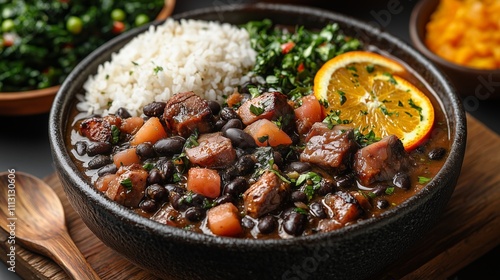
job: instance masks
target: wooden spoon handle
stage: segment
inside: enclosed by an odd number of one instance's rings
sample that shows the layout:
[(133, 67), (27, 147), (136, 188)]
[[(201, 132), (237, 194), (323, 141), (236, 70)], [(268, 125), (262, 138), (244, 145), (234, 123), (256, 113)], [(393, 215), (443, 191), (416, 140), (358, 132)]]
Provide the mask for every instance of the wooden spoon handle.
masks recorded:
[(100, 278), (87, 261), (83, 255), (67, 233), (62, 233), (56, 236), (44, 244), (39, 244), (47, 250), (45, 253), (61, 266), (68, 275), (73, 279), (83, 279), (96, 280)]

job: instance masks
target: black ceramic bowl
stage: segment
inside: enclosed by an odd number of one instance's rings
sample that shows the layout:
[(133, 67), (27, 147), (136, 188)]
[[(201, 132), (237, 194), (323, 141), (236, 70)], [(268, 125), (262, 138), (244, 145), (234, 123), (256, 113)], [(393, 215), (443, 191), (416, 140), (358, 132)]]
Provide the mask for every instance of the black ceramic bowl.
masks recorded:
[[(469, 97), (470, 98), (474, 97), (480, 100), (492, 99), (496, 99), (500, 100), (500, 91), (494, 89), (498, 87), (498, 81), (500, 81), (500, 69), (490, 70), (479, 69), (463, 66), (449, 61), (442, 58), (426, 47), (425, 40), (426, 26), (437, 7), (440, 1), (438, 0), (421, 0), (415, 7), (412, 12), (410, 19), (409, 28), (410, 37), (413, 45), (418, 50), (434, 63), (447, 75), (457, 89), (459, 94), (465, 98)], [(467, 98), (463, 100), (467, 103)]]
[(420, 74), (423, 81), (433, 88), (448, 120), (452, 146), (443, 168), (423, 190), (407, 201), (375, 219), (369, 219), (333, 232), (284, 240), (248, 240), (205, 235), (166, 226), (144, 218), (109, 200), (94, 188), (78, 170), (72, 160), (66, 147), (67, 124), (76, 94), (82, 93), (82, 85), (88, 76), (96, 73), (98, 65), (110, 59), (111, 53), (118, 50), (133, 37), (147, 28), (141, 28), (119, 37), (95, 51), (74, 70), (62, 86), (56, 97), (50, 116), (50, 140), (56, 168), (70, 202), (90, 229), (108, 246), (115, 250), (137, 265), (163, 278), (172, 279), (305, 279), (363, 279), (381, 271), (394, 261), (433, 226), (454, 190), (463, 160), (466, 137), (466, 122), (464, 112), (453, 88), (438, 70), (425, 58), (413, 49), (396, 38), (359, 21), (334, 13), (303, 7), (269, 4), (257, 4), (220, 7), (200, 10), (178, 15), (177, 18), (193, 18), (207, 20), (217, 20), (238, 24), (257, 19), (271, 18), (276, 23), (292, 25), (304, 25), (309, 28), (319, 28), (332, 21), (338, 22), (346, 33), (361, 39), (368, 47), (381, 49), (402, 60)]

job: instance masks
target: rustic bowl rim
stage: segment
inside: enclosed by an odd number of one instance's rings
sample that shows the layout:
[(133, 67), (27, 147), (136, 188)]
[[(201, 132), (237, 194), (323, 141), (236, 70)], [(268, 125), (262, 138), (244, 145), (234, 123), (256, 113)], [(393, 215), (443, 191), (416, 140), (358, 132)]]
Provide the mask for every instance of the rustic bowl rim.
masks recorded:
[(428, 69), (443, 87), (448, 99), (447, 104), (452, 108), (454, 113), (450, 116), (456, 124), (451, 130), (455, 130), (452, 136), (453, 142), (448, 156), (442, 168), (434, 178), (419, 192), (401, 204), (377, 217), (367, 219), (335, 231), (285, 239), (246, 239), (215, 236), (202, 233), (197, 233), (174, 227), (167, 226), (143, 217), (108, 199), (91, 185), (76, 168), (65, 146), (65, 127), (61, 127), (62, 119), (61, 115), (73, 101), (76, 93), (72, 93), (72, 99), (64, 92), (72, 82), (86, 66), (108, 48), (123, 41), (129, 40), (138, 34), (145, 31), (148, 26), (131, 31), (110, 41), (98, 49), (80, 63), (65, 81), (53, 104), (49, 121), (49, 133), (53, 156), (58, 159), (64, 168), (58, 172), (64, 172), (72, 182), (72, 188), (77, 188), (88, 196), (90, 200), (101, 205), (109, 214), (119, 217), (125, 223), (130, 223), (176, 242), (186, 242), (207, 247), (264, 249), (268, 250), (278, 247), (291, 247), (306, 241), (312, 244), (318, 244), (328, 240), (340, 239), (347, 236), (351, 238), (396, 220), (403, 216), (413, 208), (417, 207), (428, 201), (434, 193), (443, 187), (440, 182), (449, 180), (446, 174), (454, 171), (462, 162), (465, 149), (466, 133), (466, 123), (465, 114), (454, 88), (436, 67), (429, 63), (428, 59), (401, 40), (380, 29), (353, 18), (336, 13), (315, 8), (296, 5), (260, 3), (254, 4), (237, 4), (214, 8), (203, 8), (173, 16), (176, 20), (214, 12), (221, 13), (242, 9), (252, 9), (276, 12), (283, 11), (306, 14), (341, 19), (371, 34), (378, 34), (384, 39), (401, 48), (416, 60), (425, 62)]

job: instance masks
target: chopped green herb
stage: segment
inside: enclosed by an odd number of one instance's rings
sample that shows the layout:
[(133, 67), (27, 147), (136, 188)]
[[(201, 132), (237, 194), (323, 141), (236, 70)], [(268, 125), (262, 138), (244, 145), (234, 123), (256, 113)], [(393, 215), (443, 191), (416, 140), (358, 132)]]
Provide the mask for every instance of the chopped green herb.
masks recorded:
[(411, 99), (409, 99), (408, 102), (411, 108), (412, 108), (418, 111), (419, 112), (420, 120), (421, 121), (423, 120), (422, 109), (422, 108), (415, 104), (413, 100)]
[(133, 61), (131, 61), (133, 65), (138, 66), (139, 64)]
[(302, 214), (307, 215), (308, 213), (305, 209), (297, 207), (292, 211), (299, 213), (300, 214)]
[(380, 141), (380, 138), (376, 136), (372, 129), (366, 135), (362, 133), (361, 132), (359, 129), (354, 129), (354, 133), (356, 142), (362, 147), (364, 147), (376, 142)]
[(264, 142), (268, 141), (269, 137), (268, 135), (266, 135), (258, 137), (258, 141), (261, 143), (266, 143)]
[(400, 107), (404, 107), (403, 103), (400, 101), (398, 101), (398, 106)]
[(391, 73), (386, 72), (382, 74), (386, 76), (389, 78), (389, 82), (395, 85), (397, 85), (397, 81), (396, 81)]
[(120, 139), (121, 133), (120, 129), (115, 125), (112, 125), (111, 128), (111, 140), (112, 144), (116, 144), (118, 143)]
[(347, 98), (345, 96), (345, 92), (344, 92), (340, 90), (338, 90), (337, 93), (339, 94), (340, 98), (340, 105), (342, 106), (347, 100)]
[(421, 184), (423, 184), (428, 182), (432, 179), (427, 177), (422, 176), (418, 176), (418, 182)]
[(392, 195), (394, 193), (394, 189), (396, 188), (393, 187), (387, 187), (385, 191), (386, 194), (388, 195)]
[(186, 148), (190, 148), (197, 147), (199, 144), (197, 140), (198, 140), (199, 134), (197, 129), (195, 129), (195, 131), (187, 138), (185, 143), (184, 145), (184, 149)]
[(156, 166), (152, 163), (148, 163), (150, 162), (146, 163), (143, 165), (143, 168), (148, 171), (150, 171)]
[(258, 116), (265, 112), (265, 111), (264, 107), (259, 107), (255, 106), (252, 104), (251, 104), (249, 109), (251, 113), (255, 115), (256, 116)]
[(156, 74), (157, 75), (159, 71), (163, 71), (163, 67), (159, 66), (155, 66), (154, 70), (153, 68), (154, 74)]
[(329, 129), (332, 129), (335, 125), (342, 124), (347, 124), (351, 122), (348, 120), (342, 120), (340, 117), (341, 111), (339, 110), (331, 110), (322, 122), (327, 124)]
[(374, 65), (368, 65), (366, 66), (366, 70), (368, 73), (372, 73), (375, 69)]
[(127, 193), (131, 191), (133, 187), (132, 182), (130, 178), (127, 178), (122, 180), (121, 179), (120, 183), (122, 186), (126, 188), (127, 192)]

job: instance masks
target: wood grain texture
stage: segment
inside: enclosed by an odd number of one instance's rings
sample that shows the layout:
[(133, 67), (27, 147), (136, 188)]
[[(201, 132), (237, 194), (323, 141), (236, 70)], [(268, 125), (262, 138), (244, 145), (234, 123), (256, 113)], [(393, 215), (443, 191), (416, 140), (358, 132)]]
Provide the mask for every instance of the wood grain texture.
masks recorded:
[[(461, 175), (452, 197), (440, 221), (423, 239), (405, 254), (396, 264), (378, 277), (382, 279), (445, 279), (472, 262), (482, 255), (500, 244), (500, 207), (498, 203), (500, 199), (500, 137), (468, 114), (468, 136), (466, 153)], [(155, 277), (132, 264), (104, 245), (83, 223), (68, 203), (57, 177), (52, 175), (45, 179), (57, 192), (61, 198), (66, 212), (67, 226), (74, 241), (88, 261), (102, 279), (156, 279)], [(55, 263), (44, 257), (17, 246), (16, 271), (23, 279), (67, 279), (64, 271)], [(8, 235), (0, 230), (0, 258), (6, 263), (7, 242)]]

